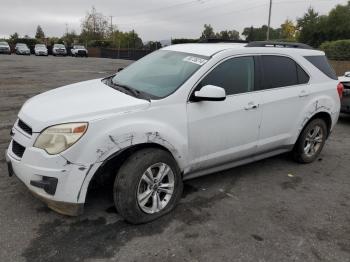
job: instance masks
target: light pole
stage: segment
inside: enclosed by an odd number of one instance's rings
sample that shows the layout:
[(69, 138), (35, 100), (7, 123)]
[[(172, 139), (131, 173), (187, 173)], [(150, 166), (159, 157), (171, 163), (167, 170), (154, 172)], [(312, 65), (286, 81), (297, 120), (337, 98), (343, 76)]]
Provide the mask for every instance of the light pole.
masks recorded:
[(268, 25), (267, 31), (267, 35), (266, 37), (268, 41), (270, 38), (270, 30), (271, 16), (272, 4), (272, 0), (270, 0), (269, 9)]

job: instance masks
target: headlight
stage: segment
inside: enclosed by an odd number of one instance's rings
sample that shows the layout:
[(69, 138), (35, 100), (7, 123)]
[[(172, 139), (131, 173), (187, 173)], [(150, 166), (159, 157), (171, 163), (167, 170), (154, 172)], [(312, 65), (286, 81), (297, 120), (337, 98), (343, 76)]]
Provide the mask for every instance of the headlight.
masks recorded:
[(36, 140), (33, 147), (44, 149), (47, 153), (52, 155), (61, 153), (70, 147), (80, 139), (85, 133), (88, 127), (88, 123), (70, 123), (66, 124), (62, 124), (53, 126), (48, 128), (41, 132), (41, 133)]

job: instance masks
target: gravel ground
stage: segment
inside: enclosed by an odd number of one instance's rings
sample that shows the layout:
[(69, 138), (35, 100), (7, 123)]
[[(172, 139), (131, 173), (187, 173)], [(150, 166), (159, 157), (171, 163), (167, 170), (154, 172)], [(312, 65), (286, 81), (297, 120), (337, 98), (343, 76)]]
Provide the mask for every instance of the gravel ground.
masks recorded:
[(350, 116), (342, 116), (318, 160), (312, 164), (302, 165), (294, 163), (287, 154), (185, 182), (185, 191), (179, 206), (170, 214), (154, 222), (145, 225), (133, 226), (124, 222), (115, 211), (110, 194), (101, 189), (89, 193), (84, 215), (76, 218), (65, 217), (49, 210), (43, 203), (33, 197), (17, 178), (8, 178), (4, 158), (4, 153), (9, 141), (9, 131), (23, 102), (30, 97), (50, 89), (74, 82), (106, 76), (129, 63), (129, 61), (91, 58), (3, 56), (0, 59), (0, 243), (0, 261), (7, 261), (255, 261), (350, 261)]

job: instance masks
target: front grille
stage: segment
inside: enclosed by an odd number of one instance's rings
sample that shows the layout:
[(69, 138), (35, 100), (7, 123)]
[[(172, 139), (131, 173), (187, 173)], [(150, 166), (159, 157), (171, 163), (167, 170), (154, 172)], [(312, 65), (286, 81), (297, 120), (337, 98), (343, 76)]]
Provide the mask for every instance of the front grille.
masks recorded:
[(78, 54), (81, 55), (85, 55), (86, 53), (86, 51), (82, 50), (78, 50)]
[(32, 128), (25, 123), (21, 120), (19, 118), (18, 123), (18, 125), (21, 129), (27, 133), (27, 134), (32, 135)]
[(23, 155), (25, 150), (25, 147), (21, 145), (15, 141), (13, 139), (12, 144), (12, 152), (17, 156), (20, 158), (22, 158)]

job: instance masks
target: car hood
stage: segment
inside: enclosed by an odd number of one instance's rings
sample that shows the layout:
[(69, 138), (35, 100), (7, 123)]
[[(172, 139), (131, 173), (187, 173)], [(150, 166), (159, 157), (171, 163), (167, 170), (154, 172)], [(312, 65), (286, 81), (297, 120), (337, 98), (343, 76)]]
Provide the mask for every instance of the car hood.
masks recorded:
[(101, 82), (101, 79), (95, 79), (66, 86), (49, 91), (38, 95), (28, 100), (23, 106), (19, 113), (19, 118), (29, 125), (30, 125), (34, 132), (40, 132), (46, 127), (61, 123), (85, 121), (91, 121), (107, 117), (112, 114), (124, 113), (147, 108), (150, 104), (150, 102), (127, 95), (108, 86)]

